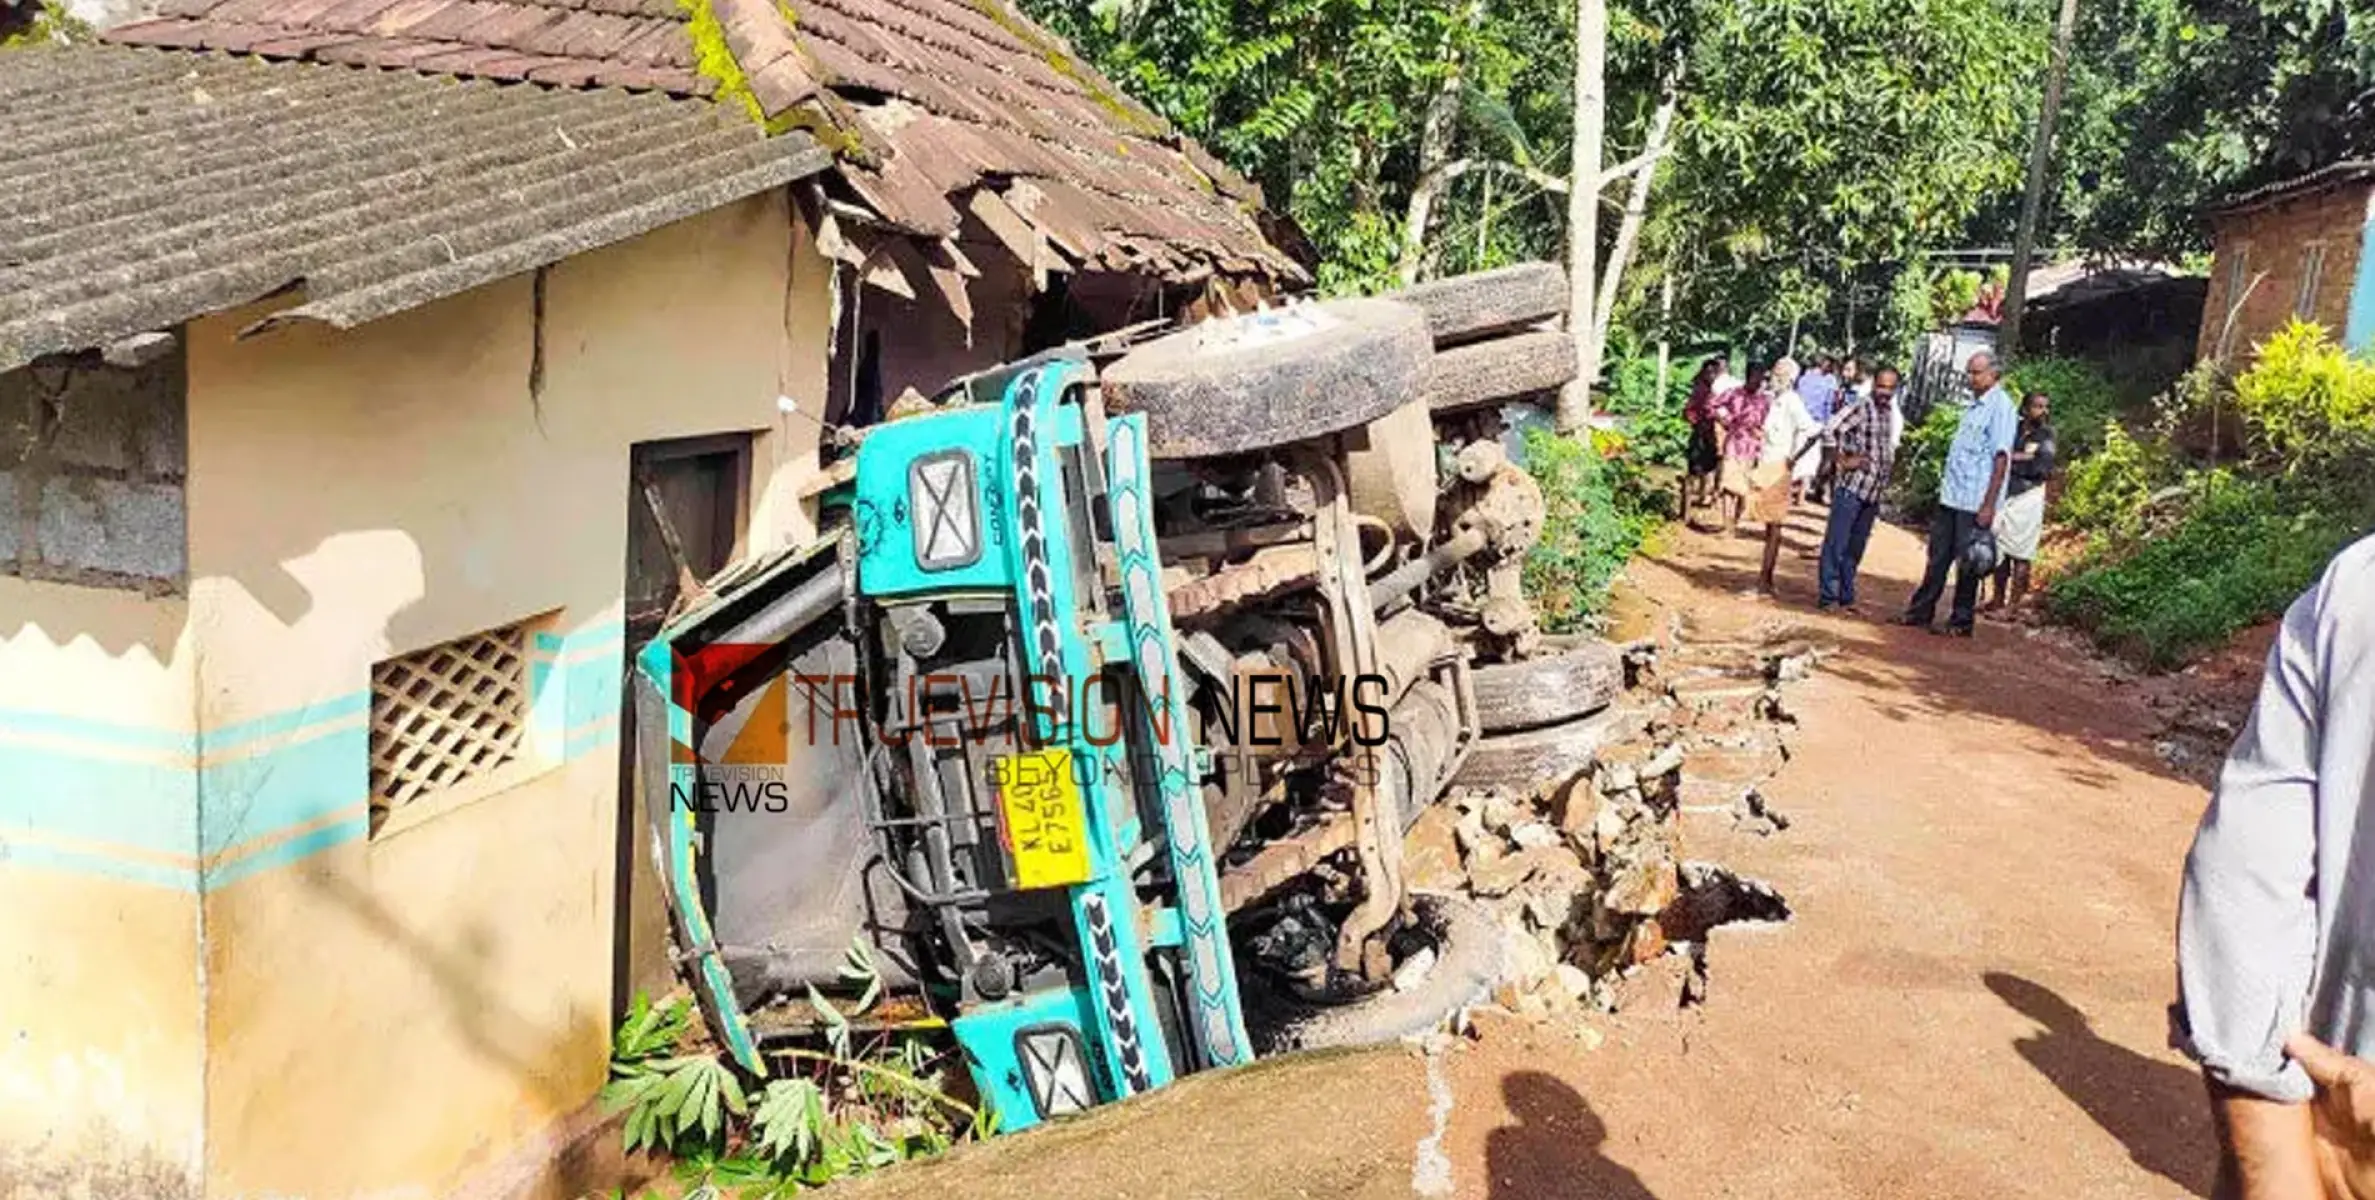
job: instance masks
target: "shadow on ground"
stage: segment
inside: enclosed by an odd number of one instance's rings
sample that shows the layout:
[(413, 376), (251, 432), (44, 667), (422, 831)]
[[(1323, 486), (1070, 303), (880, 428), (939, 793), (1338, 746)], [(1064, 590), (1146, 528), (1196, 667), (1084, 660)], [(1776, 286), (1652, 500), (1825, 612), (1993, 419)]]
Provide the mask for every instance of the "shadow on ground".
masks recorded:
[(2009, 1006), (2039, 1023), (2043, 1029), (2014, 1043), (2021, 1056), (2121, 1145), (2138, 1166), (2198, 1196), (2210, 1196), (2216, 1167), (2206, 1116), (2207, 1097), (2196, 1073), (2152, 1058), (2100, 1037), (2084, 1014), (2056, 992), (2030, 980), (2004, 972), (1988, 972), (1983, 978), (1986, 986)]
[[(1831, 636), (1853, 651), (1825, 664), (1824, 671), (1903, 699), (1880, 707), (1887, 719), (1910, 724), (1976, 715), (2021, 724), (2048, 734), (2082, 741), (2093, 754), (2166, 778), (2186, 779), (2155, 753), (2153, 727), (2138, 720), (2134, 707), (2103, 704), (2106, 690), (2126, 686), (2123, 674), (2106, 670), (2044, 639), (2061, 637), (2058, 630), (2031, 638), (2033, 627), (1984, 619), (1974, 640), (1941, 637), (1893, 625), (1920, 580), (1924, 544), (1919, 533), (1884, 524), (1877, 529), (1859, 581), (1861, 618), (1818, 615), (1817, 565), (1810, 552), (1819, 545), (1828, 510), (1801, 504), (1784, 527), (1784, 550), (1776, 573), (1777, 597), (1768, 603), (1774, 618)], [(1700, 531), (1676, 539), (1655, 561), (1700, 588), (1736, 594), (1754, 593), (1763, 527), (1745, 521), (1736, 534)], [(2107, 791), (2113, 778), (2080, 758), (2063, 768), (2072, 785)]]
[(1503, 1100), (1515, 1122), (1492, 1130), (1486, 1143), (1486, 1167), (1490, 1181), (1489, 1200), (1546, 1200), (1587, 1197), (1597, 1200), (1654, 1200), (1654, 1195), (1632, 1171), (1606, 1158), (1603, 1152), (1608, 1135), (1607, 1126), (1572, 1086), (1550, 1074), (1531, 1070), (1510, 1072), (1502, 1081)]

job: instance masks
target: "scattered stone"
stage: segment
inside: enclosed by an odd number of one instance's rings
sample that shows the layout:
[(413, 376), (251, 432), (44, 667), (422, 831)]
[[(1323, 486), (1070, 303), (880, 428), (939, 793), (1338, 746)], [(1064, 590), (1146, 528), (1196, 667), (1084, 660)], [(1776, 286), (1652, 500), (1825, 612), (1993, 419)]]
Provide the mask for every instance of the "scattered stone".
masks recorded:
[(1616, 874), (1602, 898), (1602, 906), (1615, 913), (1645, 916), (1656, 914), (1674, 902), (1680, 888), (1676, 865), (1670, 858), (1631, 864)]
[(1601, 790), (1592, 772), (1583, 772), (1552, 793), (1551, 806), (1559, 829), (1571, 837), (1579, 833), (1589, 834), (1602, 808), (1603, 800)]
[(1407, 886), (1426, 891), (1455, 891), (1465, 882), (1458, 825), (1463, 818), (1447, 807), (1433, 806), (1423, 811), (1405, 836), (1403, 851), (1404, 878)]
[(1521, 849), (1530, 850), (1559, 846), (1563, 840), (1560, 831), (1549, 824), (1539, 821), (1529, 821), (1512, 827), (1509, 831), (1509, 840)]
[(1460, 814), (1455, 823), (1454, 830), (1456, 845), (1462, 853), (1473, 856), (1483, 852), (1484, 847), (1493, 840), (1486, 830), (1480, 813), (1472, 810)]
[(1471, 858), (1469, 865), (1470, 887), (1477, 896), (1495, 898), (1510, 895), (1544, 869), (1555, 869), (1561, 864), (1576, 865), (1573, 855), (1555, 846), (1507, 853), (1482, 854)]
[(1484, 828), (1488, 833), (1506, 835), (1511, 828), (1525, 818), (1526, 806), (1517, 798), (1505, 792), (1493, 792), (1485, 796), (1480, 811)]
[(1555, 966), (1553, 974), (1558, 986), (1572, 998), (1579, 1001), (1585, 1000), (1593, 993), (1594, 984), (1590, 975), (1572, 964), (1561, 962)]

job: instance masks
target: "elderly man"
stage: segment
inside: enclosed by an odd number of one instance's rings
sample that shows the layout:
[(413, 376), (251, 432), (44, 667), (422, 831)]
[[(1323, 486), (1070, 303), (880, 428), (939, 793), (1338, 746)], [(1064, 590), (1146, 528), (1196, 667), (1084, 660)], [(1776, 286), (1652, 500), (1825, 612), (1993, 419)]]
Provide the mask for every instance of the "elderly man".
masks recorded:
[[(1942, 474), (1938, 506), (1930, 525), (1926, 574), (1901, 620), (1903, 624), (1964, 637), (1972, 636), (1976, 603), (1982, 579), (1965, 558), (1965, 552), (1977, 536), (1993, 524), (2007, 474), (2019, 416), (1990, 354), (1973, 354), (1966, 368), (1971, 389), (1979, 398), (1962, 413)], [(1954, 601), (1947, 626), (1941, 630), (1934, 626), (1937, 605), (1944, 593), (1949, 570), (1954, 574)]]
[(2375, 819), (2365, 819), (2375, 802), (2375, 538), (2344, 551), (2287, 614), (2268, 662), (2255, 709), (2226, 763), (2185, 865), (2178, 929), (2180, 1004), (2174, 1015), (2178, 1041), (2205, 1069), (2225, 1150), (2219, 1194), (2261, 1199), (2375, 1197), (2375, 1045)]

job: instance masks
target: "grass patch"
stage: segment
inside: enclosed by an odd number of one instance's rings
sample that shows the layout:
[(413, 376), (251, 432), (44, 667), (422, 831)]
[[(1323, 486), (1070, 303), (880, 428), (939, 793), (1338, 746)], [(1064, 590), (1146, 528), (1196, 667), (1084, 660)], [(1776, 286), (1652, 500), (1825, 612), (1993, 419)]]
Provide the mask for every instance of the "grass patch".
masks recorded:
[(2050, 589), (2048, 604), (2053, 615), (2086, 630), (2107, 647), (2160, 670), (2173, 667), (2218, 646), (2239, 631), (2278, 615), (2316, 579), (2332, 556), (2358, 537), (2366, 516), (2363, 507), (2340, 497), (2303, 495), (2281, 485), (2246, 481), (2218, 471), (2196, 481), (2200, 490), (2182, 516), (2164, 531), (2108, 540)]

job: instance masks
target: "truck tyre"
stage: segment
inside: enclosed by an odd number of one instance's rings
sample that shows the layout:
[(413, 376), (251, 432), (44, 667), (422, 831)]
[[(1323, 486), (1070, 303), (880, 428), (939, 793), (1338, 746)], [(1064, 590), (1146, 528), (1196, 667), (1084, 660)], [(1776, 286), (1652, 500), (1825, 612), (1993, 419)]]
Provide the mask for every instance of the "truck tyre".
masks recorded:
[(1155, 340), (1130, 352), (1102, 373), (1102, 389), (1112, 412), (1146, 414), (1150, 455), (1157, 459), (1190, 459), (1248, 453), (1360, 427), (1387, 415), (1417, 394), (1432, 349), (1421, 312), (1409, 306), (1373, 298), (1298, 306), (1207, 323)]
[(1454, 787), (1504, 789), (1524, 794), (1565, 781), (1591, 766), (1598, 749), (1607, 742), (1615, 722), (1610, 710), (1598, 714), (1528, 731), (1480, 738), (1452, 782)]
[(1430, 365), (1423, 390), (1431, 410), (1439, 414), (1458, 412), (1557, 390), (1576, 378), (1579, 354), (1573, 337), (1562, 331), (1534, 331), (1483, 341), (1436, 353)]
[(1587, 642), (1577, 647), (1542, 657), (1476, 668), (1473, 672), (1475, 698), (1482, 730), (1488, 734), (1512, 733), (1535, 729), (1595, 713), (1611, 704), (1623, 687), (1624, 673), (1622, 654), (1604, 642)]
[(1465, 1008), (1484, 1003), (1506, 972), (1506, 955), (1499, 927), (1480, 905), (1464, 898), (1433, 894), (1415, 894), (1411, 898), (1414, 917), (1429, 937), (1436, 959), (1410, 987), (1389, 988), (1343, 1005), (1298, 1007), (1269, 1037), (1272, 1052), (1353, 1047), (1390, 1042), (1427, 1033)]
[(1410, 304), (1424, 311), (1436, 347), (1445, 348), (1532, 326), (1564, 315), (1569, 291), (1564, 270), (1555, 263), (1533, 262), (1427, 282), (1384, 297)]

